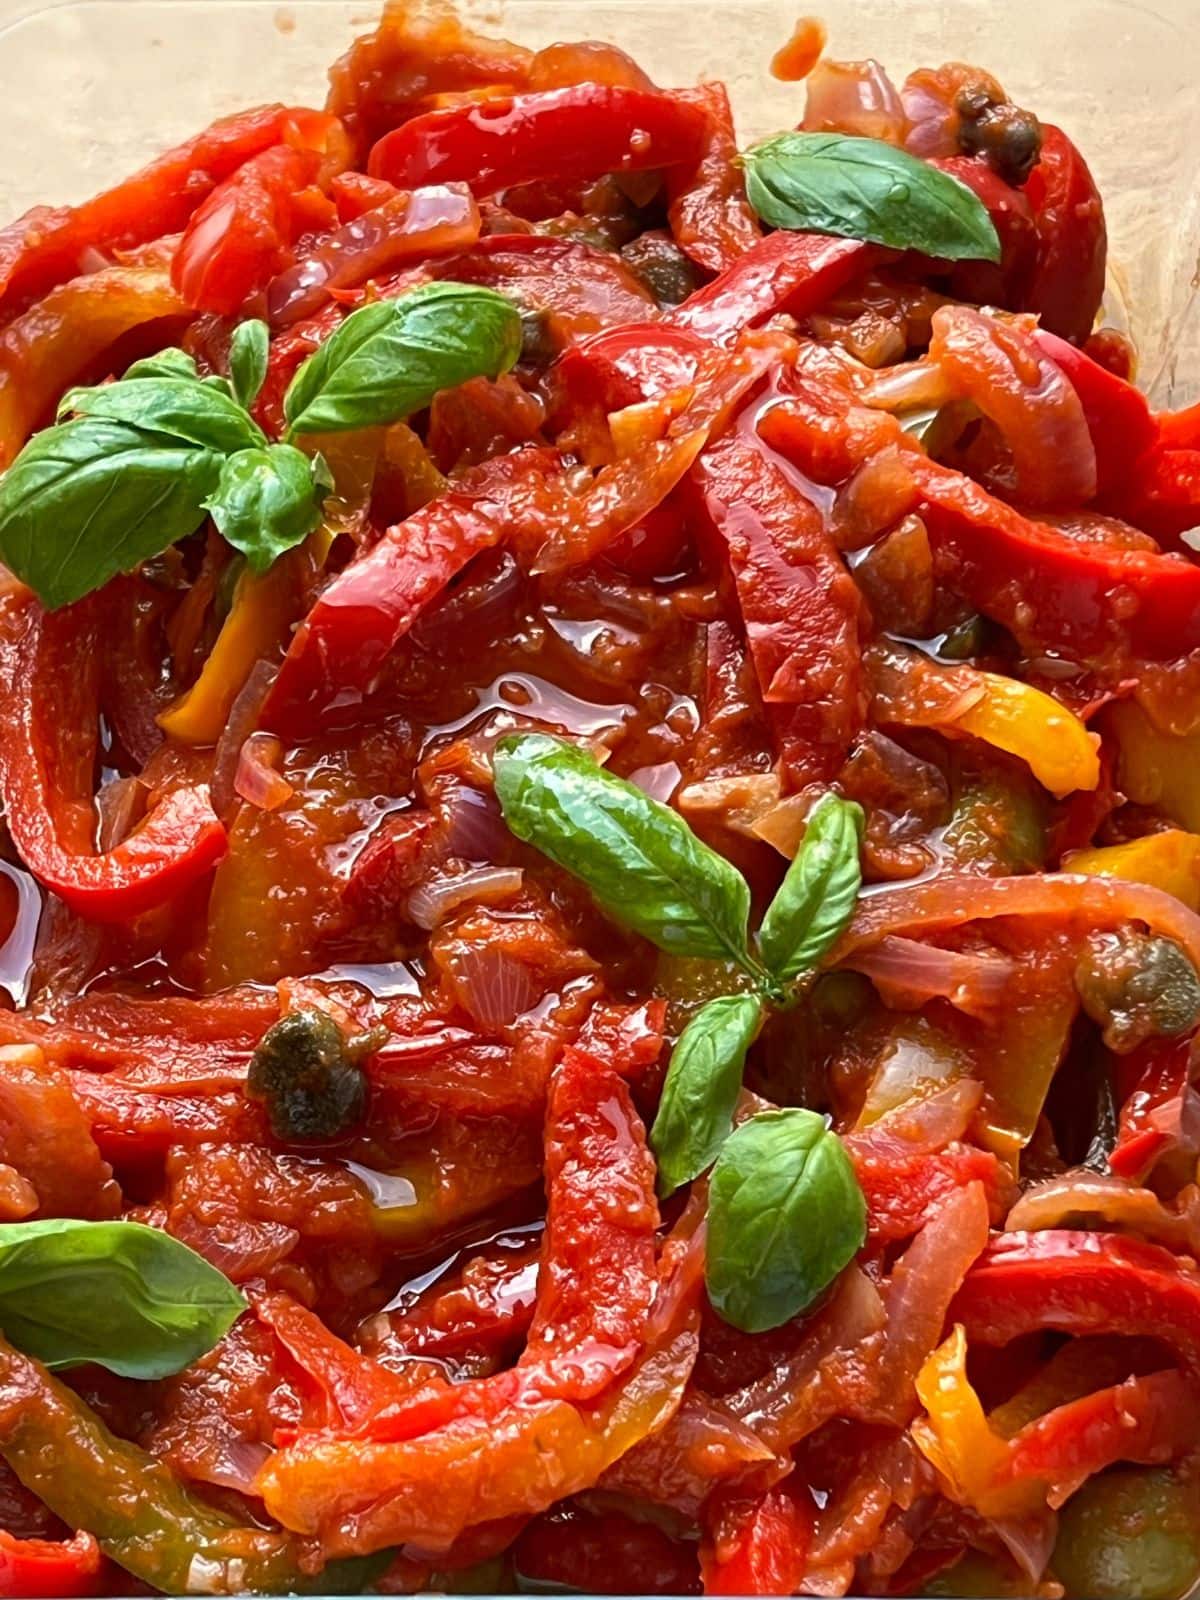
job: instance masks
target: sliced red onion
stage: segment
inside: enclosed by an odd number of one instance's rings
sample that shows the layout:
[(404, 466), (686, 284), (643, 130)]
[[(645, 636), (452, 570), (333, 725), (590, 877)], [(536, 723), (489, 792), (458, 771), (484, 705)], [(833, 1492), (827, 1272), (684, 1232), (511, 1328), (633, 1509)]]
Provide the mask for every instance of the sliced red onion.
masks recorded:
[(469, 862), (491, 863), (501, 857), (512, 845), (495, 793), (480, 789), (454, 779), (446, 779), (438, 788), (431, 807), (442, 821), (444, 854), (442, 860), (457, 859)]
[(640, 768), (630, 774), (630, 780), (651, 798), (665, 804), (670, 800), (679, 784), (682, 774), (677, 764), (672, 761)]
[(854, 1146), (880, 1160), (908, 1160), (921, 1155), (937, 1153), (963, 1137), (982, 1098), (982, 1085), (976, 1080), (963, 1078), (931, 1093), (915, 1096), (865, 1129), (847, 1136)]
[(274, 811), (287, 802), (293, 795), (293, 788), (278, 769), (283, 750), (282, 743), (276, 736), (262, 732), (254, 732), (247, 737), (240, 750), (234, 781), (235, 792), (244, 801), (260, 810)]
[(529, 969), (501, 952), (484, 948), (469, 948), (457, 957), (453, 965), (453, 978), (457, 1001), (484, 1027), (503, 1027), (532, 1009), (542, 997), (542, 992)]
[(416, 925), (428, 931), (438, 927), (455, 908), (467, 903), (494, 904), (512, 898), (522, 888), (523, 874), (520, 868), (480, 867), (455, 874), (437, 873), (413, 890), (408, 897), (407, 914)]
[(125, 840), (145, 813), (148, 790), (144, 783), (137, 777), (110, 778), (97, 792), (96, 805), (99, 816), (96, 844), (99, 853), (107, 853)]
[(214, 754), (211, 787), (212, 804), (218, 815), (225, 817), (237, 798), (235, 785), (242, 746), (255, 729), (264, 700), (278, 669), (267, 660), (260, 660), (252, 669), (234, 701)]
[(987, 956), (946, 949), (896, 935), (886, 935), (877, 945), (856, 955), (848, 964), (872, 980), (888, 1003), (944, 998), (961, 1011), (974, 1016), (987, 1016), (1002, 1004), (1015, 971), (1015, 962), (1001, 955)]
[(802, 126), (805, 131), (833, 131), (881, 140), (897, 146), (903, 145), (908, 126), (901, 98), (884, 69), (873, 59), (848, 63), (822, 58), (808, 75), (806, 109)]
[(467, 185), (454, 183), (399, 193), (337, 229), (315, 252), (278, 275), (267, 288), (267, 314), (273, 327), (284, 328), (315, 313), (336, 291), (351, 288), (411, 260), (470, 248), (479, 238), (481, 215)]
[(1011, 1209), (1005, 1227), (1011, 1231), (1037, 1231), (1060, 1228), (1124, 1228), (1146, 1239), (1191, 1254), (1200, 1254), (1200, 1190), (1190, 1184), (1177, 1198), (1178, 1209), (1171, 1209), (1152, 1191), (1132, 1185), (1117, 1176), (1076, 1170), (1031, 1186)]

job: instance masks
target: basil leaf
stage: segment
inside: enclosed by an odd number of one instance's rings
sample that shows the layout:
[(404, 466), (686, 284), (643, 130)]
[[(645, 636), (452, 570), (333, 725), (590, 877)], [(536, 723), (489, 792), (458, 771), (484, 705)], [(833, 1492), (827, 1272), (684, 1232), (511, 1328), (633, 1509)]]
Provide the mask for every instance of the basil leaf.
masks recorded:
[(261, 448), (243, 450), (225, 459), (217, 486), (205, 504), (223, 537), (245, 555), (252, 572), (265, 572), (279, 556), (301, 542), (319, 524), (320, 516), (312, 464), (302, 452), (288, 444), (274, 444)]
[(519, 734), (500, 740), (494, 758), (496, 792), (510, 830), (581, 880), (608, 914), (672, 954), (728, 959), (757, 970), (746, 946), (750, 894), (746, 881), (731, 864), (699, 840), (676, 812), (652, 800), (634, 785), (602, 771), (592, 756), (578, 747), (544, 734)]
[(72, 390), (65, 396), (59, 411), (122, 422), (226, 454), (267, 443), (265, 435), (239, 403), (219, 388), (188, 377), (143, 377), (134, 381), (122, 380), (109, 384)]
[(54, 1369), (93, 1362), (123, 1376), (152, 1380), (176, 1373), (216, 1345), (247, 1305), (243, 1297), (227, 1278), (192, 1250), (160, 1230), (129, 1222), (90, 1222), (66, 1219), (0, 1225), (0, 1326), (12, 1344)]
[(200, 376), (195, 359), (179, 348), (171, 347), (134, 362), (124, 373), (122, 381), (138, 380), (155, 377), (189, 378), (200, 381)]
[(522, 327), (518, 309), (505, 297), (484, 287), (440, 281), (422, 286), (398, 298), (366, 305), (353, 312), (299, 369), (284, 398), (284, 412), (291, 434), (342, 431), (397, 422), (428, 406), (437, 392), (456, 386), (476, 376), (496, 377), (513, 367), (521, 351)]
[(960, 181), (908, 153), (879, 140), (828, 133), (787, 132), (759, 144), (745, 153), (746, 191), (751, 204), (762, 220), (775, 227), (866, 240), (898, 250), (915, 250), (939, 259), (1000, 259), (1000, 242), (989, 214), (979, 198)]
[(88, 416), (41, 431), (26, 445), (0, 481), (0, 559), (52, 609), (81, 598), (118, 573), (128, 571), (195, 530), (205, 518), (204, 499), (216, 486), (222, 462), (221, 453), (117, 421)]
[(664, 1198), (708, 1169), (732, 1130), (732, 1119), (740, 1090), (746, 1054), (757, 1033), (762, 1015), (762, 1002), (754, 995), (734, 995), (711, 1000), (691, 1019), (674, 1048), (650, 1140), (658, 1160), (660, 1192)]
[(229, 360), (233, 392), (238, 403), (247, 408), (251, 407), (257, 398), (266, 376), (269, 356), (269, 332), (265, 322), (254, 319), (239, 324), (235, 329), (230, 343)]
[(846, 927), (854, 911), (861, 884), (859, 849), (863, 824), (862, 808), (831, 793), (823, 797), (810, 814), (803, 840), (776, 895), (765, 915), (759, 933), (760, 952), (769, 971), (785, 983), (816, 966)]
[(726, 1141), (710, 1179), (706, 1275), (709, 1298), (724, 1321), (752, 1334), (778, 1326), (809, 1306), (853, 1258), (866, 1238), (866, 1205), (849, 1157), (822, 1117), (806, 1109), (785, 1109), (762, 1112), (741, 1125)]

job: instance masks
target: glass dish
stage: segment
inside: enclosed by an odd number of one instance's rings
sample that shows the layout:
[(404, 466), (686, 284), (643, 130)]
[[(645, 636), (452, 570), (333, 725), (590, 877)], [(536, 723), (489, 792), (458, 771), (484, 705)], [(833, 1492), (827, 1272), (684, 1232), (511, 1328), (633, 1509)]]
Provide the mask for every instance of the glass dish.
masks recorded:
[[(897, 0), (869, 8), (854, 0), (810, 0), (827, 26), (832, 54), (848, 58), (875, 55), (897, 75), (915, 66), (959, 57), (994, 71), (1014, 98), (1066, 127), (1088, 156), (1105, 197), (1112, 246), (1111, 319), (1129, 325), (1141, 352), (1140, 380), (1160, 404), (1182, 405), (1200, 396), (1200, 189), (1195, 180), (1195, 150), (1200, 147), (1200, 78), (1196, 73), (1196, 0), (1014, 0), (1003, 8), (985, 0)], [(375, 15), (370, 0), (110, 0), (0, 0), (0, 221), (34, 204), (76, 200), (108, 184), (221, 113), (262, 101), (321, 102), (326, 66)], [(743, 139), (795, 124), (803, 104), (803, 86), (778, 84), (767, 76), (767, 61), (795, 24), (799, 0), (460, 0), (458, 10), (474, 24), (537, 46), (557, 38), (595, 37), (621, 43), (663, 83), (717, 75), (730, 83)]]

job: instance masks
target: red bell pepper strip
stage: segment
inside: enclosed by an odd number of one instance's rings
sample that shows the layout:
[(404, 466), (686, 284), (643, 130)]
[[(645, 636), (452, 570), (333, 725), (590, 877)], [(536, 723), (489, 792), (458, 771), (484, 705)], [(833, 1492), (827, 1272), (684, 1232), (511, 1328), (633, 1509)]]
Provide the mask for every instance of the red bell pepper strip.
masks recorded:
[(332, 580), (299, 627), (264, 706), (263, 725), (281, 733), (311, 725), (312, 717), (340, 708), (356, 708), (376, 684), (391, 651), (433, 601), (474, 556), (521, 528), (531, 528), (538, 537), (549, 533), (554, 486), (560, 474), (557, 454), (543, 449), (527, 449), (486, 462), (410, 518), (392, 528)]
[(546, 180), (586, 180), (612, 173), (657, 169), (696, 161), (709, 128), (705, 111), (676, 97), (618, 86), (583, 84), (531, 94), (469, 103), (419, 115), (384, 137), (371, 151), (368, 172), (406, 189), (429, 183), (466, 182), (480, 198), (519, 185)]
[(1200, 402), (1180, 411), (1162, 413), (1157, 416), (1159, 439), (1165, 448), (1173, 450), (1177, 449), (1200, 450)]
[(680, 92), (678, 98), (705, 111), (709, 124), (699, 159), (693, 168), (675, 167), (667, 173), (668, 218), (676, 243), (694, 262), (712, 273), (723, 273), (763, 238), (761, 226), (746, 197), (743, 173), (737, 162), (737, 146), (729, 97), (724, 85), (714, 81)]
[(211, 868), (226, 850), (226, 836), (203, 786), (177, 788), (160, 801), (142, 826), (108, 853), (95, 854), (92, 838), (92, 766), (98, 710), (98, 658), (94, 623), (77, 608), (46, 615), (32, 598), (10, 597), (0, 619), (0, 694), (7, 732), (0, 751), (0, 793), (13, 842), (31, 872), (81, 915), (95, 921), (124, 921), (175, 896)]
[(1200, 1443), (1200, 1407), (1196, 1384), (1177, 1371), (1169, 1370), (1135, 1377), (1059, 1406), (1025, 1426), (1014, 1437), (999, 1480), (1006, 1483), (1039, 1478), (1049, 1486), (1049, 1504), (1056, 1509), (1088, 1477), (1119, 1461), (1153, 1464), (1171, 1461)]
[(691, 482), (697, 513), (730, 570), (766, 712), (791, 787), (830, 780), (843, 763), (850, 743), (862, 724), (866, 702), (861, 670), (859, 631), (863, 621), (861, 596), (826, 528), (821, 512), (764, 453), (753, 435), (736, 430), (705, 450), (692, 470)]
[(1055, 125), (1043, 122), (1041, 153), (1025, 187), (1038, 235), (1037, 257), (1024, 297), (1024, 308), (1037, 313), (1044, 329), (1079, 344), (1090, 334), (1103, 298), (1107, 251), (1107, 233), (1101, 198), (1088, 167), (1072, 141)]
[(256, 156), (212, 192), (191, 217), (171, 265), (172, 283), (191, 308), (230, 316), (285, 264), (287, 249), (296, 233), (296, 197), (314, 183), (324, 159), (317, 150), (279, 145)]
[(984, 613), (1005, 624), (1024, 644), (1060, 649), (1078, 659), (1095, 660), (1117, 670), (1128, 655), (1152, 660), (1175, 659), (1200, 646), (1200, 569), (1173, 556), (1085, 543), (1028, 519), (969, 478), (908, 448), (892, 420), (856, 409), (848, 394), (832, 385), (798, 377), (793, 385), (798, 397), (783, 399), (762, 415), (758, 429), (771, 446), (819, 481), (841, 481), (889, 441), (907, 449), (905, 463), (938, 560), (939, 575)]
[(85, 270), (88, 252), (127, 248), (179, 231), (211, 190), (251, 158), (279, 142), (290, 120), (313, 115), (272, 104), (218, 120), (202, 133), (167, 152), (122, 183), (75, 207), (35, 208), (0, 231), (0, 314), (7, 314), (46, 294), (52, 287)]
[(1109, 509), (1169, 546), (1176, 545), (1181, 535), (1200, 525), (1200, 448), (1169, 448), (1160, 443), (1140, 460), (1131, 476), (1110, 495)]
[(1108, 1160), (1112, 1172), (1135, 1183), (1143, 1182), (1157, 1161), (1172, 1147), (1200, 1147), (1200, 1098), (1191, 1084), (1193, 1044), (1191, 1038), (1149, 1042), (1121, 1061), (1122, 1077), (1128, 1075), (1134, 1084), (1121, 1105), (1117, 1140)]
[(78, 1532), (69, 1540), (20, 1539), (0, 1529), (0, 1597), (19, 1597), (23, 1600), (60, 1600), (64, 1597), (86, 1596), (98, 1593), (101, 1563), (100, 1549), (92, 1533)]
[(881, 256), (875, 247), (853, 240), (779, 230), (754, 244), (714, 281), (694, 293), (672, 312), (668, 321), (714, 343), (727, 343), (746, 327), (755, 327), (781, 311), (801, 318), (816, 309), (832, 295)]
[(846, 1136), (845, 1143), (867, 1204), (868, 1241), (877, 1245), (912, 1237), (935, 1215), (948, 1196), (976, 1180), (984, 1186), (992, 1215), (1003, 1214), (999, 1202), (1005, 1194), (1004, 1171), (995, 1153), (958, 1142), (941, 1151), (909, 1155), (874, 1149), (870, 1131)]
[(1063, 373), (1079, 397), (1095, 449), (1099, 494), (1120, 488), (1127, 476), (1155, 443), (1159, 432), (1145, 396), (1134, 385), (1114, 375), (1075, 346), (1045, 329), (1036, 329), (1031, 337)]
[(732, 1497), (719, 1501), (708, 1513), (709, 1531), (700, 1549), (705, 1594), (728, 1596), (787, 1595), (797, 1593), (803, 1581), (814, 1534), (816, 1508), (809, 1488), (793, 1476), (756, 1498)]
[(969, 1340), (1001, 1346), (1030, 1331), (1048, 1330), (1077, 1335), (1109, 1334), (1151, 1336), (1171, 1347), (1192, 1376), (1200, 1375), (1200, 1274), (1163, 1247), (1120, 1235), (1061, 1230), (999, 1235), (974, 1265), (950, 1308), (949, 1319), (963, 1323)]
[(986, 208), (1001, 244), (1001, 260), (997, 263), (967, 260), (953, 264), (948, 287), (953, 296), (982, 305), (1001, 305), (1014, 310), (1023, 309), (1030, 277), (1036, 263), (1038, 242), (1036, 227), (1027, 196), (1000, 176), (984, 156), (958, 155), (930, 160), (930, 165), (952, 176), (971, 190)]
[(336, 206), (339, 222), (344, 225), (383, 205), (401, 192), (393, 185), (384, 180), (372, 178), (366, 174), (351, 170), (337, 175), (330, 182), (330, 195)]
[(598, 1056), (569, 1046), (551, 1080), (546, 1115), (546, 1179), (549, 1201), (535, 1317), (520, 1366), (559, 1372), (569, 1398), (588, 1398), (612, 1380), (613, 1364), (607, 1355), (589, 1379), (585, 1353), (591, 1343), (627, 1352), (631, 1361), (639, 1349), (657, 1290), (655, 1167), (626, 1083)]

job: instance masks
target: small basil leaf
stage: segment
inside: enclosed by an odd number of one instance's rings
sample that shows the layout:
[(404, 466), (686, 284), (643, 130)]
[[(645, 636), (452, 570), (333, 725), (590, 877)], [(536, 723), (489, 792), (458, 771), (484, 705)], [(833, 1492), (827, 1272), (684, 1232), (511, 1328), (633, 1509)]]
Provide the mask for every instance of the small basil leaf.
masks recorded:
[(269, 355), (269, 332), (265, 322), (255, 319), (238, 324), (230, 342), (229, 363), (234, 396), (241, 405), (248, 408), (254, 404), (265, 380)]
[(801, 1108), (762, 1112), (741, 1125), (726, 1141), (710, 1179), (706, 1275), (709, 1298), (722, 1319), (743, 1331), (757, 1333), (780, 1325), (808, 1307), (854, 1257), (866, 1238), (866, 1205), (846, 1150), (818, 1114)]
[(424, 285), (398, 298), (366, 305), (353, 312), (301, 367), (284, 397), (284, 411), (291, 433), (333, 432), (394, 423), (428, 406), (437, 393), (480, 375), (495, 378), (512, 367), (520, 355), (522, 334), (520, 314), (511, 301), (491, 290), (473, 285), (441, 282)]
[(829, 133), (788, 132), (752, 147), (744, 156), (747, 196), (758, 215), (771, 226), (865, 240), (898, 250), (912, 249), (943, 260), (976, 259), (1000, 261), (1000, 243), (994, 224), (980, 199), (960, 181), (910, 154), (880, 140)]
[(786, 983), (816, 966), (843, 931), (852, 916), (861, 885), (859, 849), (863, 824), (862, 808), (833, 794), (826, 794), (811, 812), (801, 845), (763, 919), (759, 935), (760, 951), (767, 968)]
[(0, 1326), (13, 1345), (54, 1369), (92, 1362), (124, 1376), (152, 1380), (176, 1373), (215, 1346), (246, 1307), (244, 1298), (223, 1274), (186, 1246), (160, 1230), (129, 1222), (89, 1222), (66, 1219), (0, 1225)]
[(510, 735), (498, 743), (494, 760), (496, 792), (511, 831), (582, 881), (609, 915), (672, 954), (727, 959), (754, 967), (746, 946), (750, 894), (746, 881), (729, 862), (700, 841), (676, 812), (652, 800), (634, 785), (602, 771), (592, 756), (578, 747), (544, 734)]
[(300, 543), (319, 523), (318, 493), (310, 461), (301, 451), (288, 444), (273, 444), (265, 447), (243, 450), (225, 459), (215, 490), (205, 503), (224, 539), (245, 555), (252, 572), (265, 572), (280, 555)]
[(0, 480), (0, 559), (52, 609), (81, 598), (120, 572), (129, 571), (195, 530), (204, 519), (204, 500), (218, 482), (222, 454), (120, 422), (89, 416), (47, 429), (34, 436)]
[(264, 435), (247, 413), (229, 394), (214, 386), (188, 378), (166, 377), (146, 377), (133, 381), (122, 380), (97, 387), (71, 390), (64, 399), (62, 408), (81, 416), (100, 417), (126, 423), (226, 454), (267, 443)]
[(731, 1131), (747, 1051), (755, 1038), (762, 1016), (762, 1003), (753, 995), (735, 995), (714, 999), (695, 1013), (673, 1050), (650, 1140), (658, 1161), (660, 1193), (665, 1197), (706, 1170), (712, 1164)]
[(172, 347), (136, 361), (128, 367), (123, 375), (122, 381), (137, 380), (148, 378), (166, 377), (199, 379), (199, 371), (195, 359), (181, 349)]

